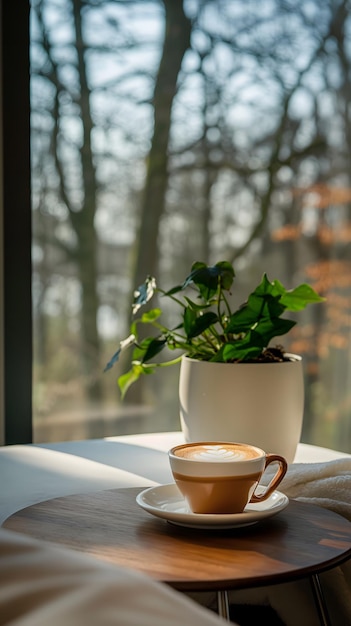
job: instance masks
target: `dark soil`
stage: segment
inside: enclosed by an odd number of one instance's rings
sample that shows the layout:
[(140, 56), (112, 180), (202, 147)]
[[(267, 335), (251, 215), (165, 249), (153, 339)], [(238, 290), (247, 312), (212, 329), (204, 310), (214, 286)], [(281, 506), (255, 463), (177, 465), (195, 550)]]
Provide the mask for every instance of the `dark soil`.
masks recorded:
[(262, 363), (291, 361), (291, 358), (288, 357), (283, 347), (278, 345), (274, 347), (269, 347), (264, 350), (261, 355), (251, 360), (247, 360), (246, 362), (264, 362)]

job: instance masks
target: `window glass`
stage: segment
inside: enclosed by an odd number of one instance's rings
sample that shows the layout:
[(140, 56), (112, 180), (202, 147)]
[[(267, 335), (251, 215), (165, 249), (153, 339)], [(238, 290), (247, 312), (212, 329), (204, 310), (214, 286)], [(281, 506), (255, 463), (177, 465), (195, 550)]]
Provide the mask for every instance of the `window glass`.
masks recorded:
[[(137, 432), (179, 429), (178, 402), (178, 366), (162, 369), (136, 383), (122, 402), (116, 381), (127, 365), (123, 358), (104, 374), (104, 367), (130, 329), (132, 292), (150, 273), (165, 290), (183, 280), (196, 260), (213, 264), (223, 259), (232, 262), (237, 273), (232, 298), (239, 305), (265, 273), (290, 288), (308, 281), (327, 301), (298, 314), (298, 324), (281, 341), (286, 349), (303, 355), (306, 393), (303, 441), (351, 452), (351, 369), (350, 365), (351, 275), (350, 95), (351, 83), (351, 19), (346, 1), (297, 0), (293, 2), (246, 0), (155, 0), (31, 0), (31, 130), (32, 152), (34, 369), (34, 440), (39, 441), (87, 438)], [(170, 323), (176, 323), (167, 307), (164, 314)]]

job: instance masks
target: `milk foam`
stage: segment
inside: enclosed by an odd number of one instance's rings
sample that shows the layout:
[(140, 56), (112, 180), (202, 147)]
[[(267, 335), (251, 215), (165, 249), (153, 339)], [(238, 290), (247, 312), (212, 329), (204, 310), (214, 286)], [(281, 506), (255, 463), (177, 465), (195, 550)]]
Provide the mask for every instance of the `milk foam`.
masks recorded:
[(209, 462), (215, 462), (240, 461), (249, 459), (258, 456), (252, 450), (244, 447), (227, 445), (229, 446), (210, 444), (212, 445), (204, 445), (200, 447), (192, 447), (190, 446), (177, 451), (177, 456), (191, 460)]
[(219, 462), (217, 461), (240, 460), (246, 458), (243, 451), (224, 448), (220, 446), (206, 446), (203, 448), (198, 450), (194, 449), (190, 456), (193, 460), (206, 461), (212, 461)]

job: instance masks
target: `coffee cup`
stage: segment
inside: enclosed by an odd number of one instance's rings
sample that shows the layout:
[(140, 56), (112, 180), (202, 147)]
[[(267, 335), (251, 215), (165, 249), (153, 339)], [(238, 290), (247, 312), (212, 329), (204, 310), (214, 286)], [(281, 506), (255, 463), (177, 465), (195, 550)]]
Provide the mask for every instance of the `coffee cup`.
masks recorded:
[[(258, 447), (244, 443), (210, 441), (189, 443), (178, 445), (169, 450), (168, 454), (172, 473), (177, 486), (187, 502), (190, 509), (193, 513), (206, 514), (234, 514), (243, 512), (248, 503), (258, 503), (267, 499), (278, 486), (284, 477), (288, 467), (286, 459), (278, 454), (267, 453)], [(268, 485), (256, 490), (267, 467), (274, 463), (278, 466)]]

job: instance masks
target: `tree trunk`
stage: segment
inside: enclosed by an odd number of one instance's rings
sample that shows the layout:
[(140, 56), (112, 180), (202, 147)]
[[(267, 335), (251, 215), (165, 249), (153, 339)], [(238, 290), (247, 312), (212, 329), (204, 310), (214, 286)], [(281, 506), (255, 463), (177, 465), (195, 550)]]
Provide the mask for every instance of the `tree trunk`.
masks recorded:
[(78, 57), (78, 71), (80, 79), (80, 96), (79, 103), (83, 128), (83, 139), (80, 151), (82, 174), (82, 181), (83, 199), (80, 212), (69, 210), (71, 222), (77, 237), (79, 251), (77, 255), (78, 272), (81, 284), (81, 325), (82, 351), (85, 385), (88, 396), (92, 400), (98, 401), (101, 397), (101, 383), (97, 374), (100, 370), (100, 343), (97, 326), (97, 319), (99, 303), (97, 288), (97, 238), (94, 221), (96, 210), (96, 201), (97, 183), (91, 143), (91, 135), (93, 127), (93, 123), (90, 106), (91, 93), (88, 85), (84, 55), (85, 48), (82, 34), (81, 11), (83, 4), (80, 0), (72, 0), (77, 53)]
[[(184, 13), (182, 1), (163, 0), (165, 11), (165, 33), (162, 54), (156, 79), (153, 98), (154, 112), (154, 126), (150, 152), (147, 158), (147, 166), (146, 177), (141, 207), (139, 231), (136, 243), (136, 254), (134, 270), (132, 274), (132, 295), (134, 288), (142, 284), (148, 274), (158, 276), (158, 267), (159, 255), (158, 240), (160, 223), (165, 207), (165, 199), (168, 183), (168, 148), (171, 124), (171, 117), (173, 101), (177, 90), (177, 80), (184, 55), (190, 44), (191, 23)], [(137, 404), (142, 402), (144, 382), (142, 377), (136, 386), (131, 389), (126, 400), (127, 403)], [(129, 368), (126, 355), (122, 355), (121, 362), (122, 370)], [(128, 326), (131, 318), (131, 305), (128, 310)]]
[(164, 211), (166, 193), (168, 181), (168, 147), (171, 123), (171, 116), (172, 106), (177, 87), (177, 79), (185, 52), (189, 48), (191, 27), (190, 21), (184, 13), (182, 2), (171, 0), (163, 0), (165, 11), (165, 35), (162, 55), (156, 80), (153, 99), (154, 107), (154, 128), (151, 147), (147, 160), (147, 171), (141, 209), (141, 216), (132, 288), (144, 282), (146, 274), (157, 275), (158, 271), (158, 240), (160, 220)]

